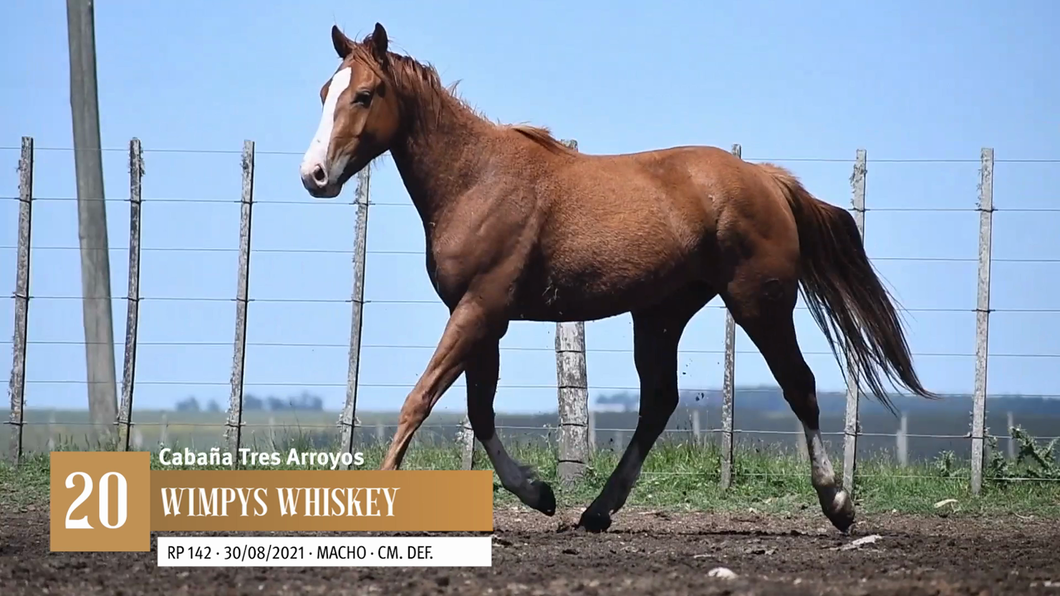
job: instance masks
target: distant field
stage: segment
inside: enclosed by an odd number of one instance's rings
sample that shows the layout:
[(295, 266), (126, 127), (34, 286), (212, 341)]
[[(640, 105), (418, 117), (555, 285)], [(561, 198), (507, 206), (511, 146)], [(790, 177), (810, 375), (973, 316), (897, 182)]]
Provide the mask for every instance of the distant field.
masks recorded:
[[(206, 448), (222, 444), (225, 412), (135, 411), (134, 416), (134, 441), (144, 449), (155, 449), (164, 437), (167, 445)], [(338, 411), (252, 411), (244, 414), (244, 445), (274, 445), (296, 439), (320, 446), (332, 444), (339, 439)], [(23, 445), (26, 453), (45, 453), (52, 448), (90, 448), (86, 410), (33, 410), (27, 410)], [(792, 413), (736, 409), (737, 442), (746, 446), (764, 446), (794, 449), (801, 435), (797, 421)], [(510, 442), (539, 445), (554, 443), (556, 414), (500, 414), (496, 417), (501, 434)], [(862, 433), (893, 435), (859, 437), (859, 457), (893, 459), (898, 420), (889, 414), (865, 413), (861, 419)], [(631, 435), (636, 423), (636, 412), (595, 412), (596, 449), (606, 451), (619, 451)], [(963, 435), (969, 432), (969, 417), (949, 414), (915, 412), (909, 415), (907, 432), (911, 435)], [(970, 441), (966, 438), (926, 438), (911, 436), (908, 440), (909, 461), (931, 461), (947, 450), (960, 459), (968, 458)], [(463, 415), (440, 411), (432, 414), (416, 437), (416, 444), (440, 446), (454, 441)], [(362, 426), (357, 433), (358, 445), (367, 446), (389, 441), (398, 417), (396, 412), (365, 412), (357, 413)], [(1015, 421), (1033, 436), (1041, 438), (1060, 435), (1060, 415), (1022, 416)], [(691, 410), (682, 407), (673, 415), (662, 441), (673, 443), (692, 442)], [(840, 414), (822, 414), (822, 427), (830, 453), (841, 453), (843, 420)], [(716, 408), (700, 409), (700, 443), (718, 442), (720, 411)], [(1005, 412), (988, 412), (987, 427), (993, 435), (1007, 435)], [(4, 424), (0, 433), (0, 444), (7, 446), (12, 427)], [(1005, 450), (1008, 442), (1001, 440), (998, 448)]]
[[(809, 479), (809, 464), (796, 452), (796, 421), (792, 414), (761, 412), (749, 409), (736, 411), (736, 428), (764, 431), (737, 434), (733, 491), (721, 491), (718, 439), (716, 410), (700, 410), (700, 441), (692, 440), (689, 409), (678, 410), (670, 421), (670, 430), (650, 454), (630, 501), (648, 506), (699, 509), (733, 508), (780, 512), (817, 507)], [(942, 499), (959, 498), (964, 513), (1012, 511), (1025, 515), (1060, 515), (1060, 464), (1042, 450), (1018, 462), (1004, 460), (1005, 441), (999, 445), (1000, 453), (988, 452), (983, 498), (969, 499), (968, 439), (909, 439), (909, 466), (897, 466), (893, 438), (868, 436), (859, 441), (858, 501), (869, 510), (929, 513)], [(19, 472), (0, 462), (0, 501), (36, 502), (47, 495), (48, 450), (101, 449), (87, 438), (87, 411), (28, 411), (25, 438), (26, 465)], [(284, 452), (289, 449), (339, 450), (337, 411), (266, 412), (252, 411), (245, 415), (244, 446)], [(157, 453), (164, 434), (166, 446), (202, 450), (222, 445), (224, 412), (144, 411), (135, 412), (134, 449)], [(566, 502), (588, 503), (602, 487), (631, 435), (637, 415), (626, 412), (596, 412), (596, 450), (591, 454), (587, 475), (575, 486), (558, 490)], [(498, 415), (498, 423), (510, 453), (554, 482), (556, 475), (555, 413), (536, 415)], [(407, 469), (457, 469), (462, 454), (455, 441), (463, 415), (437, 411), (417, 435), (403, 465)], [(356, 448), (366, 453), (366, 469), (378, 468), (397, 419), (396, 412), (361, 412)], [(928, 416), (919, 412), (909, 418), (909, 433), (956, 434), (967, 432), (967, 423), (956, 416)], [(1024, 427), (1037, 438), (1060, 434), (1060, 418), (1025, 416)], [(863, 433), (894, 432), (898, 421), (887, 415), (863, 416)], [(838, 471), (842, 471), (842, 436), (827, 436), (826, 446)], [(823, 419), (825, 431), (840, 430), (843, 420), (835, 414)], [(474, 468), (491, 469), (491, 463), (476, 445)], [(496, 490), (497, 504), (515, 503), (509, 492)], [(988, 425), (999, 435), (1005, 421), (993, 416)], [(6, 424), (0, 442), (5, 448), (11, 431)], [(1034, 458), (1044, 458), (1044, 465), (1035, 464)]]

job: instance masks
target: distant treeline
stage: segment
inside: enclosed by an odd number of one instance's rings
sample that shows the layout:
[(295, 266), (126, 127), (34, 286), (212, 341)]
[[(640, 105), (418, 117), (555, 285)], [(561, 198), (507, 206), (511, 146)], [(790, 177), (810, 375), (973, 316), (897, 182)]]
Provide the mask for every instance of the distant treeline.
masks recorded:
[[(988, 396), (988, 410), (1010, 410), (1014, 415), (1027, 414), (1044, 414), (1060, 416), (1060, 400), (1034, 395), (1008, 394)], [(743, 386), (735, 388), (735, 399), (740, 410), (787, 413), (791, 410), (777, 386)], [(323, 398), (304, 391), (295, 397), (260, 397), (250, 394), (244, 395), (244, 411), (324, 411)], [(961, 395), (947, 395), (942, 400), (934, 401), (900, 395), (892, 396), (892, 400), (898, 409), (910, 413), (928, 410), (937, 413), (951, 412), (956, 415), (968, 415), (972, 398), (971, 394)], [(684, 408), (713, 410), (719, 408), (722, 400), (722, 392), (718, 389), (683, 390), (680, 403)], [(637, 412), (639, 403), (639, 393), (632, 391), (623, 391), (595, 396), (595, 404), (611, 410)], [(846, 395), (844, 391), (818, 392), (818, 402), (823, 415), (845, 412)], [(197, 397), (190, 396), (175, 403), (175, 410), (186, 412), (218, 412), (228, 409), (212, 398), (203, 405)], [(862, 399), (871, 399), (863, 395)]]
[[(1006, 394), (1002, 395), (991, 395), (987, 397), (988, 409), (1003, 409), (1012, 411), (1014, 415), (1024, 414), (1047, 414), (1060, 415), (1060, 399), (1036, 395)], [(734, 388), (735, 399), (740, 409), (751, 409), (764, 412), (771, 411), (786, 412), (790, 409), (780, 389), (774, 386), (745, 386)], [(892, 401), (899, 410), (913, 413), (919, 411), (945, 412), (950, 411), (967, 415), (970, 410), (972, 394), (946, 395), (940, 400), (927, 400), (907, 395), (892, 395)], [(680, 399), (681, 406), (687, 408), (716, 409), (722, 403), (722, 391), (718, 389), (683, 390)], [(631, 390), (596, 396), (595, 403), (601, 406), (624, 411), (638, 411), (639, 394)], [(840, 413), (846, 410), (846, 392), (822, 391), (817, 394), (818, 402), (822, 413)], [(862, 394), (862, 401), (873, 397)]]
[[(323, 411), (323, 401), (321, 397), (305, 392), (295, 397), (283, 398), (272, 396), (262, 398), (249, 394), (244, 394), (243, 411), (274, 411), (278, 412), (297, 411)], [(210, 399), (204, 409), (200, 404), (198, 398), (190, 396), (179, 401), (175, 405), (176, 411), (189, 412), (197, 412), (201, 411), (218, 412), (223, 410), (216, 399)]]

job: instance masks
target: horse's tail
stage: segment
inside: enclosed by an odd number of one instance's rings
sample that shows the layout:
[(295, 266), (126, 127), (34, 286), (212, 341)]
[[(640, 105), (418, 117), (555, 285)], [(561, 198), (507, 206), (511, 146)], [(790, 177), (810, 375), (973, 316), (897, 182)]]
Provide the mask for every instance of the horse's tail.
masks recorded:
[(854, 218), (846, 210), (818, 200), (787, 170), (768, 164), (761, 164), (783, 189), (797, 224), (800, 249), (801, 289), (809, 310), (826, 337), (833, 353), (839, 361), (837, 346), (852, 358), (858, 372), (878, 399), (893, 412), (893, 407), (881, 382), (881, 372), (894, 384), (922, 397), (935, 400), (938, 396), (923, 387), (914, 369), (910, 352), (893, 300), (870, 263)]

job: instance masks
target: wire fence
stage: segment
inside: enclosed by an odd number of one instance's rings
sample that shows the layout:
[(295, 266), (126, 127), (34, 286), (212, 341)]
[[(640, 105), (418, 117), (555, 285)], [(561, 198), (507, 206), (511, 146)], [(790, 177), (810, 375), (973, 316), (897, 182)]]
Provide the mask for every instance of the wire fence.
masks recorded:
[[(84, 340), (29, 338), (30, 304), (86, 300), (80, 295), (30, 291), (30, 253), (34, 252), (127, 251), (129, 292), (109, 299), (126, 303), (126, 331), (123, 343), (124, 357), (114, 419), (121, 449), (138, 448), (146, 443), (172, 441), (179, 430), (200, 441), (219, 435), (231, 451), (290, 428), (319, 432), (321, 440), (339, 441), (345, 451), (373, 442), (385, 446), (397, 416), (359, 410), (357, 401), (364, 390), (392, 390), (395, 397), (412, 388), (413, 382), (363, 381), (365, 354), (386, 353), (398, 361), (414, 350), (426, 356), (436, 347), (429, 341), (370, 342), (362, 339), (366, 307), (441, 306), (437, 298), (374, 294), (365, 274), (369, 257), (424, 257), (424, 252), (394, 239), (386, 249), (367, 247), (369, 208), (411, 208), (411, 202), (371, 199), (371, 169), (358, 174), (353, 205), (255, 197), (257, 156), (300, 156), (302, 152), (260, 151), (248, 140), (242, 150), (145, 149), (136, 138), (120, 151), (129, 155), (129, 196), (121, 198), (82, 198), (130, 205), (127, 247), (84, 247), (71, 243), (31, 244), (32, 205), (51, 202), (77, 203), (78, 196), (34, 196), (34, 157), (37, 152), (72, 152), (68, 147), (36, 147), (28, 136), (19, 147), (0, 147), (0, 151), (19, 151), (19, 193), (0, 200), (18, 204), (17, 241), (0, 246), (0, 251), (15, 252), (14, 326), (8, 427), (11, 458), (17, 463), (28, 448), (26, 428), (45, 428), (48, 448), (55, 447), (55, 427), (94, 428), (90, 418), (57, 420), (54, 412), (26, 410), (27, 387), (87, 385), (82, 378), (27, 378), (27, 361), (34, 345), (90, 347)], [(981, 490), (988, 438), (1005, 440), (1011, 458), (1015, 439), (1010, 432), (1016, 418), (1047, 440), (1060, 433), (1055, 425), (1025, 412), (987, 410), (987, 364), (1000, 359), (1053, 362), (1060, 351), (988, 351), (992, 316), (999, 314), (1055, 315), (1060, 308), (1037, 306), (991, 307), (991, 264), (1044, 265), (1060, 263), (1060, 256), (993, 257), (992, 237), (995, 213), (1054, 214), (1060, 210), (1046, 205), (997, 208), (993, 201), (994, 164), (1060, 164), (1056, 159), (995, 159), (992, 149), (984, 148), (979, 159), (873, 159), (872, 164), (978, 164), (978, 194), (968, 207), (872, 205), (866, 200), (867, 154), (859, 149), (853, 159), (830, 158), (748, 159), (748, 161), (851, 164), (851, 209), (864, 238), (867, 212), (969, 214), (978, 218), (978, 256), (871, 255), (874, 263), (976, 264), (975, 302), (964, 306), (903, 306), (906, 313), (961, 314), (975, 317), (974, 349), (917, 351), (914, 357), (966, 359), (974, 362), (974, 391), (949, 397), (966, 404), (970, 420), (955, 420), (951, 409), (944, 414), (908, 410), (896, 418), (862, 412), (863, 396), (850, 373), (846, 393), (819, 392), (820, 402), (841, 400), (839, 409), (822, 408), (822, 433), (841, 444), (844, 483), (852, 490), (858, 458), (873, 450), (889, 450), (903, 466), (910, 460), (910, 441), (934, 441), (942, 447), (971, 453), (970, 489)], [(510, 435), (544, 438), (554, 445), (562, 476), (579, 476), (595, 449), (623, 449), (636, 424), (635, 402), (628, 399), (615, 411), (589, 407), (589, 391), (637, 394), (637, 383), (589, 379), (590, 360), (613, 355), (632, 357), (632, 347), (586, 345), (596, 322), (554, 325), (554, 345), (502, 345), (502, 352), (516, 358), (547, 356), (555, 362), (556, 382), (499, 382), (498, 390), (555, 394), (556, 412), (538, 415), (498, 415), (498, 429)], [(737, 355), (756, 356), (757, 350), (737, 347), (743, 336), (720, 303), (706, 307), (726, 316), (715, 348), (680, 349), (684, 358), (719, 357), (720, 389), (682, 391), (682, 402), (664, 436), (718, 449), (719, 481), (729, 487), (737, 473), (738, 437), (790, 445), (805, 455), (803, 432), (793, 414), (785, 409), (778, 388), (739, 387), (736, 382)], [(254, 210), (266, 205), (354, 207), (355, 211), (353, 247), (253, 247), (251, 237)], [(334, 255), (352, 259), (352, 290), (346, 297), (262, 296), (251, 293), (251, 255)], [(142, 197), (145, 153), (195, 155), (238, 155), (243, 176), (234, 198), (203, 198), (195, 196)], [(145, 204), (238, 206), (239, 230), (237, 246), (140, 246), (141, 208)], [(234, 295), (140, 294), (141, 254), (219, 253), (237, 257), (237, 285)], [(248, 333), (248, 309), (254, 304), (337, 306), (349, 311), (349, 341), (254, 340)], [(232, 340), (144, 340), (137, 331), (141, 308), (162, 303), (235, 306), (235, 332)], [(347, 352), (345, 381), (248, 381), (245, 374), (248, 348), (339, 350)], [(153, 347), (231, 349), (232, 366), (229, 380), (137, 378), (137, 350)], [(295, 409), (285, 412), (247, 407), (253, 388), (333, 389), (344, 394), (339, 414)], [(228, 387), (228, 404), (212, 403), (205, 411), (179, 412), (133, 409), (137, 388), (171, 388)], [(423, 440), (457, 442), (468, 452), (464, 465), (470, 465), (473, 446), (466, 417), (444, 416), (420, 430)], [(806, 357), (832, 357), (830, 350), (805, 349)], [(1037, 398), (1053, 398), (1059, 395), (1036, 393)], [(459, 392), (462, 386), (459, 380), (449, 392)], [(1007, 429), (1001, 433), (987, 432), (990, 427)]]

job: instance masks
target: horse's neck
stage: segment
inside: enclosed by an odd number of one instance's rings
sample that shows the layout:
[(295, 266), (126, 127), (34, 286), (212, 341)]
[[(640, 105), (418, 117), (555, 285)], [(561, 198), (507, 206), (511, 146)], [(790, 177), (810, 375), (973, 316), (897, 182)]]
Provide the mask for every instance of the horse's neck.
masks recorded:
[(432, 222), (449, 206), (467, 192), (476, 183), (484, 154), (483, 146), (488, 140), (489, 124), (473, 115), (455, 111), (442, 118), (421, 118), (391, 150), (396, 166), (413, 203), (425, 224)]

